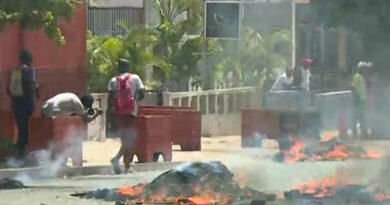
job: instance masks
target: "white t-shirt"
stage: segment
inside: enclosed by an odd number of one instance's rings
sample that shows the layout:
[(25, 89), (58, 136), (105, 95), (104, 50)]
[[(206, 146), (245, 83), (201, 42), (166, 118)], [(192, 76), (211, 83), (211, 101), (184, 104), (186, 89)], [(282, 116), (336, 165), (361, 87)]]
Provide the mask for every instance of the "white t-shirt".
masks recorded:
[[(131, 74), (130, 79), (129, 77), (131, 92), (133, 97), (135, 97), (136, 94), (139, 90), (144, 89), (144, 86), (139, 76), (135, 74)], [(111, 91), (116, 91), (117, 89), (118, 83), (116, 77), (113, 77), (110, 81), (108, 86), (108, 90)], [(138, 109), (137, 102), (135, 102), (136, 104), (134, 112), (133, 111), (132, 115), (136, 116), (138, 112)], [(121, 74), (121, 78), (124, 79), (127, 74), (130, 74), (128, 73), (123, 73), (125, 74)]]
[(271, 89), (271, 91), (279, 91), (284, 90), (286, 86), (288, 86), (292, 85), (293, 81), (293, 78), (292, 77), (288, 78), (286, 74), (287, 73), (285, 73), (280, 76), (279, 77)]
[(307, 69), (301, 68), (302, 78), (302, 82), (301, 87), (307, 90), (311, 89), (310, 88), (310, 81), (311, 73), (310, 69)]
[(61, 93), (51, 98), (45, 102), (44, 103), (41, 109), (42, 113), (50, 117), (63, 115), (67, 116), (76, 114), (77, 115), (82, 116), (84, 113), (84, 107), (81, 102), (78, 96), (72, 93)]

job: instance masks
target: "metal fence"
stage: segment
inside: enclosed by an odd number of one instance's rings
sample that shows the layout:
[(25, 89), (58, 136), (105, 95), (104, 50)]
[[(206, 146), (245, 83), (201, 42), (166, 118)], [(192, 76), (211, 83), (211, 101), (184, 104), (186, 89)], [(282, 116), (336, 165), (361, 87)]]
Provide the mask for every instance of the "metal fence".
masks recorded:
[(93, 34), (98, 35), (110, 36), (119, 35), (125, 35), (125, 29), (118, 24), (133, 25), (145, 25), (145, 12), (143, 8), (99, 8), (89, 7), (88, 10), (88, 28)]

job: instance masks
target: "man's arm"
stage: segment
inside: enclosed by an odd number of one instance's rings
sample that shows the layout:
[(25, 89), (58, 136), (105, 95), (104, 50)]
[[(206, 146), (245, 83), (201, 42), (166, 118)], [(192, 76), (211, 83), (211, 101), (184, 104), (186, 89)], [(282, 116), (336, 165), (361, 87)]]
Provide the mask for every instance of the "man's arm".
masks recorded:
[(142, 101), (145, 97), (145, 89), (143, 88), (141, 89), (139, 89), (136, 96), (136, 101), (139, 102), (137, 101)]
[(93, 121), (99, 116), (104, 113), (102, 112), (104, 111), (97, 109), (95, 109), (95, 114), (93, 116), (89, 116), (87, 112), (85, 112), (82, 116), (83, 121), (87, 123), (89, 123)]
[(142, 82), (142, 81), (138, 75), (136, 76), (137, 84), (137, 89), (136, 94), (135, 98), (136, 96), (135, 100), (138, 102), (144, 99), (145, 97), (145, 88)]

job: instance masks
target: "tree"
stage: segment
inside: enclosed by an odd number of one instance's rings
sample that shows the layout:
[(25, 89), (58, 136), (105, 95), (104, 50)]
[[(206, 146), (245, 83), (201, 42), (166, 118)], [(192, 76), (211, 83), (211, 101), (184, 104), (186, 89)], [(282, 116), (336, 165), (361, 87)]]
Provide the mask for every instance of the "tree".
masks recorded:
[(130, 61), (131, 72), (139, 75), (143, 78), (145, 66), (154, 65), (169, 75), (170, 69), (170, 65), (162, 58), (153, 54), (152, 48), (157, 42), (155, 30), (143, 27), (134, 27), (132, 28), (125, 28), (127, 32), (126, 36), (106, 37), (97, 37), (88, 32), (87, 48), (88, 58), (89, 80), (88, 86), (90, 92), (105, 92), (107, 89), (107, 84), (112, 76), (117, 75), (116, 68), (118, 58), (124, 58)]
[[(215, 65), (213, 69), (208, 68), (209, 72), (208, 76), (213, 76), (208, 80), (213, 80), (213, 78), (219, 82), (228, 86), (228, 87), (249, 86), (258, 86), (260, 80), (263, 74), (264, 69), (268, 69), (273, 70), (274, 73), (277, 73), (284, 69), (288, 64), (290, 58), (291, 44), (291, 32), (288, 30), (280, 30), (263, 37), (258, 31), (248, 27), (243, 29), (240, 41), (222, 40), (219, 41), (222, 46), (222, 50), (208, 60), (210, 65)], [(234, 74), (234, 78), (229, 80), (227, 75), (229, 72)], [(212, 84), (211, 82), (206, 84)]]
[(20, 22), (20, 26), (24, 29), (32, 30), (43, 29), (48, 37), (56, 39), (59, 43), (63, 43), (66, 41), (62, 35), (57, 23), (60, 18), (69, 19), (72, 15), (77, 5), (83, 1), (79, 0), (35, 0), (32, 3), (31, 0), (0, 0), (0, 30), (9, 24), (16, 22)]
[(203, 6), (202, 1), (196, 0), (155, 0), (155, 4), (160, 17), (160, 23), (155, 29), (158, 34), (158, 42), (154, 47), (155, 54), (163, 57), (172, 67), (172, 72), (171, 79), (185, 79), (192, 75), (196, 75), (197, 65), (201, 57), (201, 52), (203, 40), (203, 37), (189, 38), (184, 38), (189, 34), (200, 34), (202, 23)]

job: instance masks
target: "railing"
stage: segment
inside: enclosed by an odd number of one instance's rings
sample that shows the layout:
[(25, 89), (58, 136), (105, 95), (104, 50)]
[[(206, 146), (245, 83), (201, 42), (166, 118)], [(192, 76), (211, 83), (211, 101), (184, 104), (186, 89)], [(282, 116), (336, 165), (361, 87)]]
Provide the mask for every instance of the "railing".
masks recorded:
[(238, 88), (215, 90), (198, 91), (190, 92), (176, 92), (172, 93), (170, 92), (164, 93), (164, 100), (165, 104), (172, 106), (188, 106), (201, 111), (203, 115), (220, 114), (235, 114), (240, 112), (244, 108), (255, 108), (261, 106), (261, 93), (259, 88), (253, 87), (241, 87), (243, 88)]

